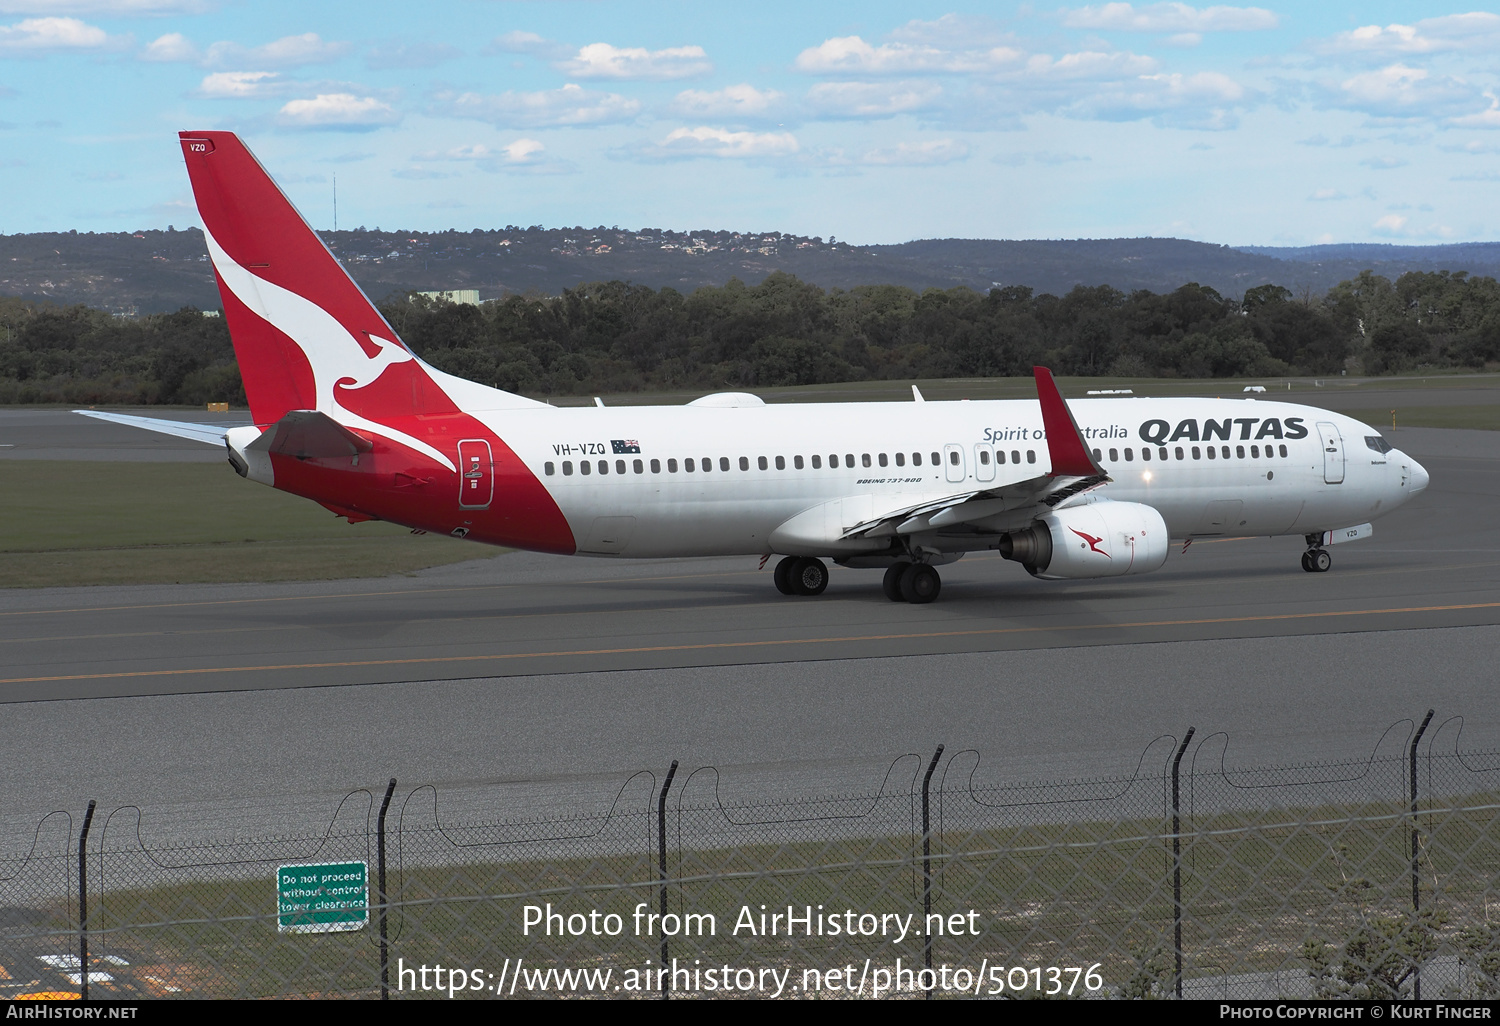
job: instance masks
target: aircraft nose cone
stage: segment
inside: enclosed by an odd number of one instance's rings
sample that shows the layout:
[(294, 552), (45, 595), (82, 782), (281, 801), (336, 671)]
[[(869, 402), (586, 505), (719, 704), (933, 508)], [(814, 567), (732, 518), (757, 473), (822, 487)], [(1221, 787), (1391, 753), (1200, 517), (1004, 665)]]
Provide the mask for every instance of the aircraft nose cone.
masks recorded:
[(1413, 460), (1410, 464), (1410, 473), (1409, 494), (1414, 495), (1421, 493), (1428, 486), (1430, 479), (1428, 472), (1420, 464)]

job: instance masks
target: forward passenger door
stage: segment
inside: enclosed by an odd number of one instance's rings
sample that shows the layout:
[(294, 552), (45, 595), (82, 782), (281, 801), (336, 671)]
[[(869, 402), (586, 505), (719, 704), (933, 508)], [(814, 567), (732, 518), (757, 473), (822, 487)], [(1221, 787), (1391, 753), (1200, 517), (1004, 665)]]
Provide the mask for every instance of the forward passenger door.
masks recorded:
[(1343, 482), (1345, 475), (1345, 458), (1341, 435), (1336, 425), (1329, 422), (1318, 422), (1317, 426), (1323, 449), (1325, 483), (1334, 484)]

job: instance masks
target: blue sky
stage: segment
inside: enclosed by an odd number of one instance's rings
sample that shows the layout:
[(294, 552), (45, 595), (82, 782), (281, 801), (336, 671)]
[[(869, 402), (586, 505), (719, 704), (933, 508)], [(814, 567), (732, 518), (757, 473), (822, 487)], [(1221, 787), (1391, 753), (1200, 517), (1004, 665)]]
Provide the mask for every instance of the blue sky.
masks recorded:
[(1323, 242), (1450, 242), (1500, 238), (1500, 13), (1467, 5), (1326, 2), (1300, 5), (844, 3), (447, 0), (423, 5), (333, 0), (0, 0), (0, 233), (181, 227), (198, 223), (174, 134), (183, 128), (239, 131), (316, 228), (331, 227), (337, 175), (340, 227), (439, 229), (531, 224), (785, 231), (865, 244), (937, 237), (1042, 238), (1170, 236), (1237, 245), (1305, 245)]

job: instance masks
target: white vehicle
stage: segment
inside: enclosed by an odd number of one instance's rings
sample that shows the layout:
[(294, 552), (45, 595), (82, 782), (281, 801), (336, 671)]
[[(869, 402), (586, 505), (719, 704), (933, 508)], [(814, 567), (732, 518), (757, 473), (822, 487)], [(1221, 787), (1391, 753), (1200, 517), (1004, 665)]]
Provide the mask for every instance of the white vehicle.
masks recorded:
[(1158, 569), (1174, 541), (1225, 535), (1300, 536), (1304, 570), (1329, 570), (1328, 544), (1369, 536), (1369, 522), (1401, 505), (1428, 485), (1427, 471), (1361, 422), (1316, 408), (1254, 400), (1114, 398), (1065, 402), (1046, 369), (1036, 369), (1038, 401), (924, 402), (914, 386), (912, 403), (768, 404), (743, 392), (706, 396), (682, 406), (562, 409), (438, 372), (408, 350), (233, 133), (182, 133), (182, 142), (255, 425), (229, 429), (96, 413), (89, 414), (225, 446), (241, 476), (311, 499), (352, 521), (378, 519), (493, 544), (559, 553), (625, 558), (732, 555), (780, 556), (773, 579), (784, 595), (817, 595), (828, 583), (827, 559), (846, 567), (884, 570), (884, 592), (895, 601), (931, 602), (941, 589), (937, 567), (972, 551), (995, 550), (1039, 578), (1113, 578)]

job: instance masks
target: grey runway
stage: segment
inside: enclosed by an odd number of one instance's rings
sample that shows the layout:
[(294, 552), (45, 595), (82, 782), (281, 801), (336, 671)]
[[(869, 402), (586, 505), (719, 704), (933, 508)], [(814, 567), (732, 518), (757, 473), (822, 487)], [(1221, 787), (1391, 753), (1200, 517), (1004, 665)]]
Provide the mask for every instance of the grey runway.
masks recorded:
[(1373, 540), (1335, 548), (1332, 574), (1303, 574), (1296, 539), (1200, 542), (1154, 575), (1115, 582), (1037, 582), (999, 558), (969, 558), (944, 569), (944, 596), (932, 606), (893, 605), (880, 596), (878, 572), (836, 570), (828, 593), (812, 600), (779, 597), (754, 559), (617, 562), (510, 554), (400, 578), (307, 584), (11, 591), (0, 596), (0, 743), (4, 749), (5, 834), (53, 806), (80, 809), (86, 798), (176, 807), (233, 795), (235, 808), (190, 817), (249, 834), (285, 831), (292, 804), (313, 824), (332, 793), (397, 777), (495, 797), (509, 809), (560, 808), (570, 794), (605, 794), (633, 769), (714, 763), (741, 793), (809, 793), (877, 787), (891, 759), (940, 744), (981, 750), (992, 781), (1128, 773), (1158, 733), (1229, 731), (1231, 760), (1240, 765), (1362, 757), (1391, 722), (1437, 707), (1440, 721), (1464, 715), (1464, 746), (1497, 744), (1494, 653), (1500, 637), (1499, 465), (1492, 433), (1407, 430), (1392, 437), (1429, 466), (1433, 486), (1410, 505), (1378, 522)]
[[(408, 785), (434, 781), (485, 819), (555, 814), (608, 797), (634, 770), (718, 766), (725, 800), (878, 790), (891, 762), (906, 753), (978, 749), (983, 783), (1132, 774), (1151, 740), (1196, 725), (1200, 736), (1227, 731), (1229, 766), (1363, 759), (1393, 722), (1437, 708), (1439, 723), (1462, 714), (1464, 747), (1500, 744), (1500, 719), (1492, 713), (1499, 626), (1102, 647), (721, 666), (7, 705), (0, 740), (7, 754), (0, 832), (23, 832), (41, 810), (136, 804), (155, 811), (147, 822), (234, 823), (234, 836), (264, 836), (325, 825), (339, 794), (357, 787), (377, 790), (392, 775)], [(1380, 755), (1400, 755), (1405, 729), (1386, 737)], [(1458, 725), (1453, 723), (1437, 740), (1451, 749)], [(1156, 773), (1169, 749), (1154, 750)]]

